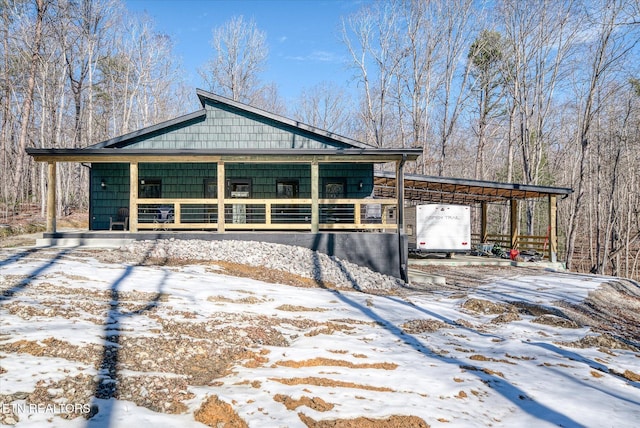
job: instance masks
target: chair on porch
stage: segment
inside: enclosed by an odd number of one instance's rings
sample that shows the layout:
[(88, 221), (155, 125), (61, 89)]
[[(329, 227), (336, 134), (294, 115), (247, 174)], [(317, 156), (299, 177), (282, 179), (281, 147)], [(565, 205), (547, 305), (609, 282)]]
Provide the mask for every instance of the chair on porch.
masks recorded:
[(110, 217), (110, 223), (109, 230), (113, 230), (113, 226), (121, 226), (123, 231), (128, 229), (129, 215), (129, 209), (125, 207), (119, 208), (116, 216), (114, 221), (114, 217)]
[(174, 223), (174, 212), (172, 207), (161, 206), (163, 207), (158, 207), (157, 212), (154, 219), (154, 230), (167, 230), (166, 223)]

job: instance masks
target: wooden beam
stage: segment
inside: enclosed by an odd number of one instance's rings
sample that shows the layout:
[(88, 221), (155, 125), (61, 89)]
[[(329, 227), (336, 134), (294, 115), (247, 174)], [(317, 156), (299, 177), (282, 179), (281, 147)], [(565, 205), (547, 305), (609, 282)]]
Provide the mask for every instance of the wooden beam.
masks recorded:
[(518, 238), (519, 232), (518, 199), (510, 199), (510, 227), (511, 231), (510, 235), (511, 249), (518, 249)]
[(225, 203), (224, 205), (225, 197), (225, 164), (221, 161), (217, 161), (217, 189), (218, 211), (218, 217), (217, 221), (218, 225), (218, 233), (225, 233)]
[(548, 197), (548, 219), (549, 223), (548, 228), (548, 238), (549, 242), (548, 251), (548, 257), (550, 262), (557, 262), (558, 243), (557, 228), (557, 196), (550, 194)]
[(311, 233), (318, 233), (319, 229), (319, 169), (318, 162), (315, 161), (311, 163), (311, 197), (312, 201), (311, 206)]
[(56, 162), (48, 162), (48, 175), (47, 198), (47, 222), (46, 227), (47, 232), (52, 233), (56, 233), (56, 166), (57, 166)]
[(130, 162), (130, 187), (129, 220), (129, 230), (132, 232), (138, 232), (138, 162)]
[(488, 204), (486, 201), (482, 201), (484, 202), (481, 202), (481, 243), (486, 243), (488, 239), (488, 227), (487, 220), (488, 208)]

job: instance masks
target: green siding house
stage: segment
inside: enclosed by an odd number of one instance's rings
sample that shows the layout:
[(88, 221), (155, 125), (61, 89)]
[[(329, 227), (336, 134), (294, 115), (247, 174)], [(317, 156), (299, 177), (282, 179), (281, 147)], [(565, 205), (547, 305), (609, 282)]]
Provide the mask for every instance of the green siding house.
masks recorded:
[[(395, 247), (393, 255), (402, 247), (403, 180), (399, 180), (394, 198), (372, 198), (374, 185), (374, 165), (393, 163), (397, 177), (403, 177), (404, 162), (417, 159), (422, 149), (381, 149), (198, 89), (202, 110), (81, 149), (27, 149), (36, 161), (49, 162), (49, 175), (47, 233), (55, 237), (55, 179), (57, 162), (82, 162), (91, 166), (89, 232), (109, 231), (128, 234), (132, 239), (150, 239), (143, 234), (158, 231), (177, 238), (191, 237), (197, 232), (209, 239), (237, 239), (242, 231), (241, 239), (271, 240), (285, 232), (297, 243), (331, 241), (327, 252), (332, 253), (344, 243), (343, 253), (355, 253), (354, 242), (362, 242), (362, 246), (377, 247), (380, 239)], [(375, 259), (369, 253), (354, 258)], [(124, 223), (117, 216), (128, 216)]]

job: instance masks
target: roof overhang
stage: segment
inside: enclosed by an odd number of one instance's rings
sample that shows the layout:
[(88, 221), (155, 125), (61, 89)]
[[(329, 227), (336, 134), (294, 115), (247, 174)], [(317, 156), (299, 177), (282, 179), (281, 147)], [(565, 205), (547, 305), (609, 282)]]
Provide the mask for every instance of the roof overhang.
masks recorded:
[[(565, 197), (574, 192), (569, 188), (552, 187), (488, 181), (439, 177), (414, 174), (404, 174), (405, 199), (422, 202), (461, 204), (467, 205), (483, 202), (495, 202), (513, 199), (520, 199), (539, 198), (554, 195)], [(396, 188), (395, 172), (381, 171), (375, 172), (374, 179), (377, 195), (386, 196), (393, 194)]]
[(423, 149), (381, 149), (377, 148), (365, 149), (358, 148), (340, 149), (301, 149), (297, 148), (287, 149), (219, 149), (215, 150), (203, 149), (178, 150), (154, 149), (95, 148), (73, 149), (29, 148), (26, 152), (38, 162), (76, 162), (99, 163), (138, 162), (216, 162), (220, 161), (229, 162), (261, 163), (276, 162), (282, 163), (339, 162), (366, 163), (380, 163), (407, 160), (416, 160), (421, 153)]

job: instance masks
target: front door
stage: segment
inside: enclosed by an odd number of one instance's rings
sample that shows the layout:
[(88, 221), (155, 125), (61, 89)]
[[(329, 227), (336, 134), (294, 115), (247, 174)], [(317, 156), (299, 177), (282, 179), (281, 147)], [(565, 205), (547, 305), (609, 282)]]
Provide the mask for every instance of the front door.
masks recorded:
[[(251, 179), (230, 179), (227, 184), (228, 194), (229, 198), (234, 199), (246, 199), (251, 198)], [(247, 223), (247, 208), (246, 204), (232, 204), (232, 223), (237, 224), (243, 224)]]

